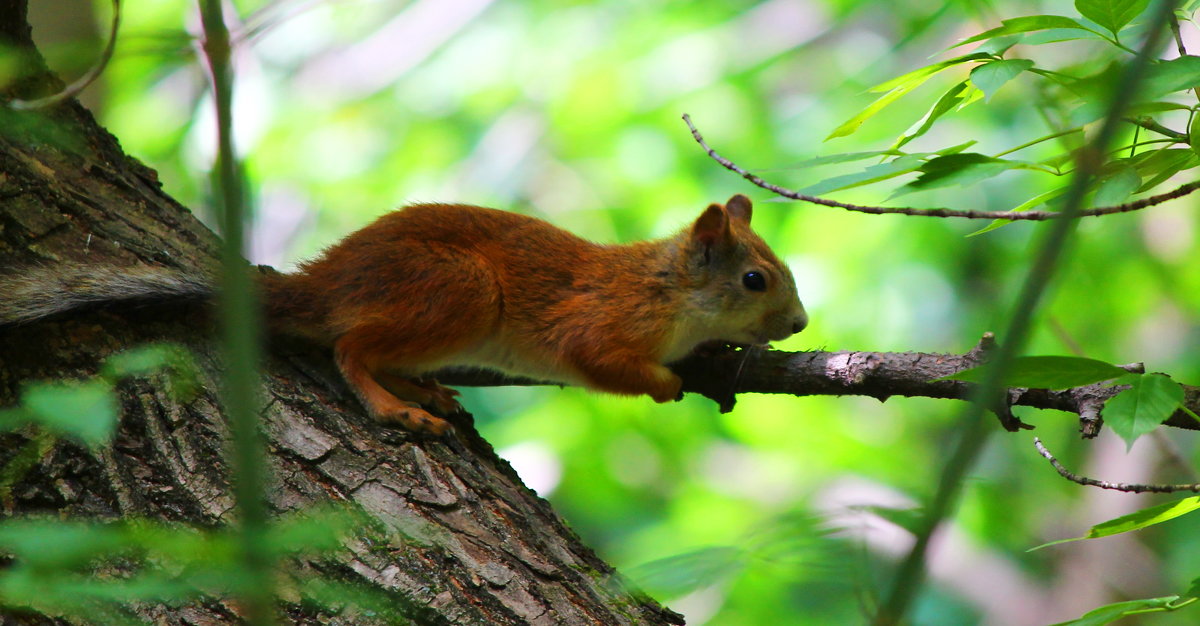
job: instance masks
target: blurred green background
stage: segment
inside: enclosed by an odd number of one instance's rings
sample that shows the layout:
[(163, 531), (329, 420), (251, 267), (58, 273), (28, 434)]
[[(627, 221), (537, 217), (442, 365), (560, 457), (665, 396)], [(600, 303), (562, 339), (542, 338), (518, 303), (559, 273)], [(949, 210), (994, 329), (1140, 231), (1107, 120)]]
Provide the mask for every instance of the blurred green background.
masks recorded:
[[(1040, 225), (1025, 222), (967, 238), (985, 223), (854, 213), (779, 201), (716, 165), (694, 142), (679, 115), (689, 113), (714, 149), (778, 183), (798, 189), (863, 166), (792, 167), (816, 155), (888, 148), (965, 69), (946, 71), (845, 138), (822, 140), (875, 97), (866, 88), (935, 60), (952, 44), (1017, 14), (1073, 14), (1071, 2), (820, 0), (741, 1), (281, 0), (232, 2), (228, 18), (237, 37), (235, 133), (253, 183), (257, 220), (251, 259), (286, 269), (392, 208), (417, 200), (470, 203), (527, 212), (597, 241), (627, 241), (662, 236), (682, 227), (708, 203), (742, 192), (756, 200), (755, 228), (791, 266), (812, 322), (778, 349), (963, 352), (1007, 317)], [(955, 432), (960, 403), (919, 399), (743, 396), (729, 415), (696, 396), (669, 405), (554, 388), (463, 390), (482, 432), (598, 553), (694, 624), (857, 624), (887, 584), (892, 560), (907, 547), (908, 536), (870, 508), (911, 506), (931, 493)], [(1091, 525), (1164, 499), (1082, 489), (1055, 476), (1022, 433), (996, 435), (968, 485), (959, 514), (934, 545), (929, 586), (914, 618), (918, 624), (1042, 624), (1072, 618), (1106, 601), (1179, 593), (1195, 575), (1196, 515), (1137, 534), (1025, 552), (1044, 541), (1082, 534)], [(1200, 302), (1195, 201), (1189, 198), (1137, 213), (1087, 220), (1038, 320), (1028, 354), (1074, 354), (1121, 363), (1141, 361), (1186, 383), (1200, 381)], [(87, 103), (128, 152), (157, 169), (167, 191), (208, 220), (206, 188), (214, 147), (213, 115), (195, 39), (199, 23), (195, 3), (183, 0), (126, 0), (116, 55)], [(1017, 410), (1052, 450), (1077, 471), (1113, 481), (1194, 481), (1195, 435), (1171, 429), (1138, 442), (1129, 453), (1111, 431), (1081, 443), (1071, 414)], [(1028, 103), (1038, 85), (1025, 75), (986, 102), (950, 115), (907, 149), (936, 149), (970, 140), (991, 154), (1051, 132)], [(111, 9), (104, 3), (35, 1), (35, 33), (54, 66), (70, 77), (84, 70), (98, 47)], [(979, 184), (904, 196), (895, 203), (1004, 211), (1063, 182), (1049, 175), (1013, 171)], [(1070, 64), (1101, 52), (1087, 41), (1045, 48), (1052, 62)], [(833, 194), (844, 202), (881, 203), (897, 185), (886, 183)], [(1155, 624), (1194, 623), (1194, 612), (1157, 618)]]

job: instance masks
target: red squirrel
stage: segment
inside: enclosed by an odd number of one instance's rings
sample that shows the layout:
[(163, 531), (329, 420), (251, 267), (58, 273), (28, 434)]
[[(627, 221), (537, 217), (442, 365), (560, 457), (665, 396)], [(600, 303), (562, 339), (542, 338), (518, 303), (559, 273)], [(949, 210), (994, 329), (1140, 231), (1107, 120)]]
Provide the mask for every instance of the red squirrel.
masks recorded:
[[(457, 392), (423, 376), (447, 367), (477, 367), (626, 395), (646, 394), (661, 404), (679, 397), (682, 380), (665, 366), (705, 343), (761, 344), (790, 337), (808, 324), (790, 271), (751, 228), (751, 200), (736, 194), (724, 205), (710, 204), (690, 227), (667, 239), (623, 245), (595, 244), (533, 217), (494, 209), (456, 204), (416, 204), (388, 214), (329, 248), (291, 274), (264, 274), (259, 277), (268, 324), (273, 332), (302, 336), (330, 347), (345, 380), (376, 419), (439, 435), (450, 429), (450, 423), (426, 410), (432, 408), (444, 415), (460, 409)], [(0, 325), (32, 320), (98, 302), (190, 296), (210, 297), (214, 288), (208, 279), (161, 268), (118, 269), (69, 267), (0, 279)]]

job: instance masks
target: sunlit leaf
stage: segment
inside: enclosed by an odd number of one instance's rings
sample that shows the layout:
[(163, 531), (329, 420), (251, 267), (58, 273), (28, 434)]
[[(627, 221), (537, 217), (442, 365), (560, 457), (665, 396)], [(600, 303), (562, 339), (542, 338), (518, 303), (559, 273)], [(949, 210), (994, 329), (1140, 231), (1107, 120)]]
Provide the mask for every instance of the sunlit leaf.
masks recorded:
[(957, 43), (954, 47), (1002, 36), (1051, 29), (1076, 29), (1093, 32), (1092, 29), (1070, 17), (1051, 15), (1034, 15), (1011, 18), (1001, 22), (1002, 26), (986, 31)]
[(902, 136), (893, 145), (893, 149), (899, 149), (912, 140), (925, 134), (933, 125), (936, 120), (959, 104), (963, 100), (962, 93), (968, 86), (967, 80), (954, 85), (943, 94), (926, 113), (922, 119), (918, 122), (916, 130)]
[(828, 165), (844, 163), (889, 156), (899, 156), (902, 154), (895, 149), (889, 150), (868, 151), (847, 153), (840, 153), (816, 157), (792, 164), (782, 169), (800, 169)]
[(1161, 374), (1129, 375), (1118, 382), (1131, 385), (1107, 401), (1102, 410), (1102, 418), (1130, 447), (1138, 437), (1157, 428), (1164, 421), (1179, 407), (1184, 398), (1184, 391), (1178, 383)]
[(800, 192), (811, 195), (819, 195), (833, 191), (860, 186), (892, 178), (915, 171), (923, 165), (924, 161), (920, 156), (910, 155), (886, 162), (870, 166), (859, 172), (829, 178), (804, 188)]
[(972, 104), (983, 99), (984, 95), (983, 92), (973, 85), (969, 85), (966, 91), (962, 95), (962, 99), (956, 110), (961, 111)]
[(1200, 507), (1200, 496), (1192, 496), (1183, 499), (1150, 507), (1094, 525), (1085, 536), (1069, 538), (1046, 543), (1030, 549), (1031, 551), (1054, 545), (1090, 539), (1100, 538), (1137, 530), (1165, 522), (1190, 513)]
[(834, 130), (825, 140), (851, 135), (866, 121), (893, 102), (919, 86), (940, 71), (963, 63), (989, 57), (984, 53), (975, 53), (928, 65), (876, 86), (869, 90), (874, 92), (887, 91), (883, 95)]
[(1166, 610), (1172, 608), (1172, 604), (1178, 600), (1180, 596), (1169, 596), (1157, 598), (1125, 601), (1107, 605), (1092, 610), (1077, 619), (1058, 623), (1051, 626), (1100, 626), (1111, 623), (1124, 617), (1152, 610)]
[(1023, 38), (1022, 43), (1029, 45), (1035, 45), (1080, 40), (1089, 40), (1108, 41), (1103, 35), (1091, 30), (1084, 30), (1077, 28), (1053, 28), (1031, 33)]
[[(1005, 386), (1050, 389), (1063, 389), (1082, 386), (1116, 378), (1129, 374), (1126, 370), (1102, 361), (1080, 357), (1058, 356), (1027, 356), (1015, 358), (1005, 379)], [(936, 380), (959, 380), (978, 383), (982, 382), (988, 365), (984, 365), (959, 372)]]
[(839, 126), (825, 139), (827, 141), (831, 139), (850, 135), (857, 131), (865, 121), (872, 117), (887, 106), (924, 82), (930, 76), (926, 76), (920, 80), (897, 87), (877, 99), (861, 111)]
[[(1033, 209), (1051, 200), (1060, 196), (1066, 192), (1068, 188), (1066, 185), (1041, 194), (1024, 202), (1011, 210), (1011, 212), (1019, 212)], [(1013, 220), (997, 219), (992, 221), (989, 225), (982, 228), (967, 235), (967, 238), (985, 233), (1014, 222)]]
[(1001, 56), (1011, 48), (1024, 40), (1025, 35), (1021, 34), (1015, 34), (993, 38), (985, 41), (973, 51), (976, 52), (984, 52), (996, 57)]
[(991, 55), (983, 52), (973, 52), (968, 54), (943, 61), (933, 63), (871, 87), (868, 91), (877, 93), (890, 91), (899, 87), (910, 84), (915, 85), (922, 83), (930, 77), (939, 72), (957, 65), (973, 61), (977, 61), (991, 58)]
[(1085, 17), (1116, 34), (1126, 25), (1145, 10), (1150, 0), (1075, 0), (1075, 8)]
[(985, 99), (989, 100), (1000, 87), (1034, 65), (1033, 61), (1026, 59), (1007, 59), (982, 64), (974, 68), (970, 74), (970, 81), (985, 94)]

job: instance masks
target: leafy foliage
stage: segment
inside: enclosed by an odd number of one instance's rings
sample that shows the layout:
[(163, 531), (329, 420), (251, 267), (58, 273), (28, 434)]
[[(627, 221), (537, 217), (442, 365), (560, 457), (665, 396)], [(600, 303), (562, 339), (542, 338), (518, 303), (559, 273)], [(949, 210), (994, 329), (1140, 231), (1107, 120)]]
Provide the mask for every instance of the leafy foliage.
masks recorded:
[(1095, 525), (1084, 536), (1060, 540), (1044, 544), (1032, 549), (1038, 549), (1049, 546), (1075, 541), (1105, 537), (1141, 529), (1173, 519), (1190, 513), (1200, 508), (1200, 496), (1193, 496), (1184, 499), (1151, 507)]

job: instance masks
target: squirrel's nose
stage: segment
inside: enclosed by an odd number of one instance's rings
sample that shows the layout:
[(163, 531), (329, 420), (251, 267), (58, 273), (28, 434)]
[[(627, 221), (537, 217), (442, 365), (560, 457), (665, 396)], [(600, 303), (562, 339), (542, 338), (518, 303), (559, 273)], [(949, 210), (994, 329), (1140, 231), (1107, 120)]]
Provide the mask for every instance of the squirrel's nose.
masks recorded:
[(806, 313), (802, 311), (793, 319), (792, 328), (792, 334), (798, 333), (804, 329), (808, 324), (808, 318)]

